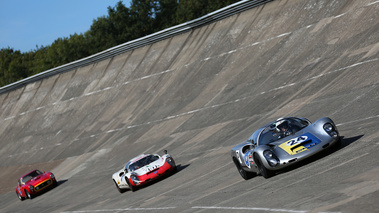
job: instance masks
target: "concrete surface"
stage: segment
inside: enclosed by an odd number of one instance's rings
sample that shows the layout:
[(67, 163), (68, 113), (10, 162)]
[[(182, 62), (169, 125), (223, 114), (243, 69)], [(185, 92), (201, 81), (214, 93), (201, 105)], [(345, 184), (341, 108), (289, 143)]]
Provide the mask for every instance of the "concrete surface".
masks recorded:
[[(309, 212), (377, 212), (379, 208), (379, 169), (378, 165), (379, 125), (379, 0), (277, 0), (270, 3), (184, 34), (118, 56), (110, 59), (46, 79), (0, 96), (0, 212)], [(254, 130), (274, 119), (285, 116), (306, 117), (313, 121), (325, 116), (331, 117), (337, 124), (343, 138), (342, 145), (338, 150), (325, 153), (268, 179), (258, 176), (246, 181), (241, 178), (231, 160), (230, 149), (247, 138)], [(161, 153), (165, 148), (171, 153), (179, 166), (178, 173), (135, 192), (118, 193), (110, 176), (122, 167), (131, 158), (141, 153)], [(14, 192), (18, 177), (34, 168), (54, 172), (59, 182), (58, 187), (31, 200), (19, 201)]]

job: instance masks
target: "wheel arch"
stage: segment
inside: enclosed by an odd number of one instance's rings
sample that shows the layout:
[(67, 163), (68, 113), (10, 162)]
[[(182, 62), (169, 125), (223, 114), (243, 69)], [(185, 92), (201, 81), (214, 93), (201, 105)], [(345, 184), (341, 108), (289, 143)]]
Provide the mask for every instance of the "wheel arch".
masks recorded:
[(232, 156), (232, 159), (236, 166), (238, 164), (240, 166), (241, 166), (239, 160), (236, 158), (238, 157)]
[(258, 159), (261, 164), (267, 168), (271, 168), (271, 167), (268, 163), (266, 159), (263, 155), (263, 153), (265, 150), (269, 150), (273, 151), (270, 147), (266, 145), (261, 145), (263, 146), (259, 146), (256, 150), (255, 148), (253, 155), (253, 159), (256, 163), (257, 162), (257, 158), (260, 158)]

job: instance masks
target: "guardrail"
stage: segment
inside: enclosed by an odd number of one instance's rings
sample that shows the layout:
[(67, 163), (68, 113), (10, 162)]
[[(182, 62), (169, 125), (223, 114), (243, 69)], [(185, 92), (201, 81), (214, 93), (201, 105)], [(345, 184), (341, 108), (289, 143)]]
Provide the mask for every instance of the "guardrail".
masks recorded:
[(191, 21), (169, 28), (163, 30), (129, 42), (122, 44), (87, 57), (40, 73), (0, 88), (0, 94), (19, 88), (28, 84), (54, 75), (65, 72), (94, 63), (101, 61), (132, 50), (178, 35), (203, 26), (222, 19), (269, 2), (274, 0), (243, 0), (213, 12)]

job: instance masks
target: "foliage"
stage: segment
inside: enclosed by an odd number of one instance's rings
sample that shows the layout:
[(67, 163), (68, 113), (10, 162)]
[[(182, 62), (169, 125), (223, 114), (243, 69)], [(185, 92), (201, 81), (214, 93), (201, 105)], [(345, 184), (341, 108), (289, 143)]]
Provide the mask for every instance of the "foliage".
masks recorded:
[(8, 47), (0, 50), (0, 87), (7, 85), (25, 78), (53, 68), (94, 54), (120, 44), (142, 37), (175, 25), (195, 19), (216, 10), (238, 1), (239, 0), (132, 0), (130, 8), (126, 7), (120, 0), (114, 7), (108, 7), (108, 16), (103, 16), (95, 19), (87, 32), (80, 34), (74, 34), (67, 38), (58, 38), (49, 46), (36, 47), (36, 49), (28, 52), (22, 53), (18, 50)]

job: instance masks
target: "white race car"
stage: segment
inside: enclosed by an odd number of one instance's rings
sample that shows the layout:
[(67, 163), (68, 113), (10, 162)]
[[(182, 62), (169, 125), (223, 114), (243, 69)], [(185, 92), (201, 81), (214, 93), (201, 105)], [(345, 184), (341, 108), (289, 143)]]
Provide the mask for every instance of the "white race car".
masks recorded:
[(112, 175), (112, 178), (117, 188), (120, 193), (124, 192), (128, 187), (131, 191), (135, 191), (139, 187), (143, 185), (159, 178), (167, 174), (171, 174), (177, 171), (177, 168), (174, 160), (165, 149), (163, 157), (156, 154), (142, 154), (130, 160), (125, 166), (125, 167)]

